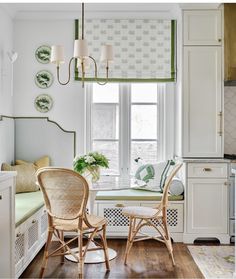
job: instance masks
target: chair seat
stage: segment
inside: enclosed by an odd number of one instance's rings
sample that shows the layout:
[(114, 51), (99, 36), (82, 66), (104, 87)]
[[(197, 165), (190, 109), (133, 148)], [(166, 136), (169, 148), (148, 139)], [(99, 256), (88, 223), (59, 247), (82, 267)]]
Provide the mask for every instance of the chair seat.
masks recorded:
[[(53, 222), (55, 230), (56, 229), (66, 231), (78, 231), (78, 219), (72, 220), (68, 220), (58, 219), (54, 218)], [(88, 227), (84, 222), (83, 225), (83, 230), (87, 230), (93, 227), (93, 228), (97, 228), (101, 227), (106, 224), (106, 219), (102, 217), (93, 215), (88, 215), (87, 213), (87, 219), (91, 227)]]
[[(126, 216), (128, 216), (140, 218), (152, 218), (158, 213), (158, 209), (156, 209), (148, 207), (138, 206), (131, 206), (127, 207), (124, 207), (122, 213)], [(161, 217), (161, 215), (158, 215), (158, 217)]]

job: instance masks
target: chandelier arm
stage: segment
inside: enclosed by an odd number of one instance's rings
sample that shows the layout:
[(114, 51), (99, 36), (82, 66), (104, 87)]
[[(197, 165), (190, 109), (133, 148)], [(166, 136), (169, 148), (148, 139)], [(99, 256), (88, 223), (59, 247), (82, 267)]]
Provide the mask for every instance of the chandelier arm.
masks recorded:
[(69, 62), (68, 68), (69, 72), (68, 70), (69, 74), (68, 79), (66, 82), (61, 82), (60, 79), (60, 72), (59, 74), (60, 70), (58, 65), (57, 67), (57, 79), (59, 83), (59, 84), (63, 85), (67, 85), (70, 81), (71, 75), (71, 64), (74, 59), (74, 57), (72, 57)]
[(109, 73), (109, 68), (107, 64), (106, 68), (106, 80), (104, 82), (100, 82), (98, 79), (98, 72), (96, 60), (91, 56), (88, 57), (94, 62), (95, 70), (95, 78), (96, 82), (100, 85), (104, 85), (108, 83)]

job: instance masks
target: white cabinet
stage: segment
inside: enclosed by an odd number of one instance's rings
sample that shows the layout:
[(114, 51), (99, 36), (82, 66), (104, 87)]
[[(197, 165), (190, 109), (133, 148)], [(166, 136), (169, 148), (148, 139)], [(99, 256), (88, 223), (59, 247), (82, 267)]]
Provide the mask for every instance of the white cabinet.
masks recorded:
[(188, 208), (187, 213), (188, 217), (187, 230), (188, 233), (195, 233), (208, 235), (213, 233), (227, 233), (228, 215), (227, 213), (228, 209), (227, 195), (228, 191), (226, 179), (210, 179), (195, 178), (191, 179), (188, 179), (188, 193), (187, 200)]
[(187, 183), (186, 188), (186, 202), (185, 225), (184, 242), (189, 243), (193, 243), (196, 238), (215, 238), (219, 239), (221, 243), (229, 243), (228, 220), (228, 184), (227, 163), (186, 163), (186, 179)]
[(14, 204), (14, 197), (15, 191), (14, 187), (15, 183), (14, 176), (15, 176), (15, 172), (7, 174), (0, 172), (0, 278), (15, 278), (15, 273), (14, 264), (15, 266), (14, 257), (14, 245), (15, 243), (14, 238), (15, 230), (14, 209), (15, 211)]
[(183, 12), (183, 41), (181, 65), (182, 69), (182, 80), (177, 85), (178, 91), (176, 105), (176, 110), (178, 114), (176, 122), (177, 127), (176, 134), (177, 141), (176, 145), (177, 155), (186, 158), (222, 158), (224, 153), (223, 146), (223, 58), (223, 45), (219, 40), (223, 37), (221, 24), (222, 10), (188, 10)]
[(222, 143), (223, 144), (222, 136), (223, 134), (222, 127), (222, 70), (221, 47), (197, 47), (184, 47), (184, 67), (183, 104), (183, 157), (222, 157), (223, 153)]
[(222, 45), (222, 33), (221, 14), (221, 10), (196, 10), (192, 11), (184, 11), (184, 45)]

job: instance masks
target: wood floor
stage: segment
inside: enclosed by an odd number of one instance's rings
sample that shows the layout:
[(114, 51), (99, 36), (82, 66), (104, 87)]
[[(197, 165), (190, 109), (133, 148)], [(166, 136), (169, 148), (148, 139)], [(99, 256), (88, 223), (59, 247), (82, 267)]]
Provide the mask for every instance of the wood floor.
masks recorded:
[[(110, 261), (111, 270), (108, 274), (106, 272), (104, 263), (98, 264), (85, 264), (85, 271), (84, 278), (94, 279), (103, 278), (121, 279), (126, 278), (200, 278), (204, 278), (202, 274), (194, 262), (185, 244), (179, 243), (174, 244), (174, 255), (176, 263), (175, 269), (173, 268), (165, 246), (161, 243), (152, 240), (135, 243), (131, 251), (128, 259), (128, 263), (125, 267), (123, 261), (125, 250), (126, 240), (109, 239), (108, 242), (109, 247), (115, 249), (119, 255), (114, 260)], [(45, 278), (77, 278), (77, 264), (66, 260), (64, 264), (60, 265), (60, 258), (55, 257), (49, 259), (48, 265), (45, 274)], [(21, 276), (21, 278), (38, 278), (43, 254), (43, 248)], [(55, 247), (56, 243), (51, 244)]]

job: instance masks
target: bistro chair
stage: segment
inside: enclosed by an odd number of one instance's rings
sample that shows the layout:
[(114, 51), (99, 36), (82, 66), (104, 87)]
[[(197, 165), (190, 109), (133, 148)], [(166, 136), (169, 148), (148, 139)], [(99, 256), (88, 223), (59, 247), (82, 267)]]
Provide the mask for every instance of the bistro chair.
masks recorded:
[[(168, 228), (167, 221), (168, 194), (169, 190), (170, 183), (181, 167), (182, 163), (175, 166), (168, 176), (166, 180), (161, 201), (157, 206), (153, 208), (140, 206), (132, 206), (124, 207), (122, 213), (127, 217), (129, 217), (129, 230), (126, 248), (125, 254), (125, 258), (124, 262), (126, 265), (129, 252), (134, 242), (140, 241), (148, 239), (154, 239), (161, 242), (165, 244), (167, 248), (171, 258), (173, 265), (175, 265), (175, 261), (174, 261), (172, 244)], [(152, 236), (140, 231), (144, 226), (149, 226), (153, 227), (156, 231), (158, 235)], [(145, 237), (140, 237), (141, 234)], [(139, 237), (136, 235), (139, 234)]]
[[(102, 250), (104, 251), (106, 269), (109, 270), (109, 263), (107, 251), (106, 234), (106, 220), (102, 217), (91, 215), (86, 213), (86, 208), (89, 192), (89, 187), (85, 178), (72, 170), (60, 168), (41, 168), (37, 173), (37, 177), (44, 199), (48, 216), (48, 234), (44, 252), (43, 260), (40, 274), (40, 278), (42, 278), (47, 265), (48, 258), (52, 256), (61, 256), (61, 261), (64, 262), (64, 255), (72, 254), (78, 263), (78, 270), (79, 278), (83, 276), (84, 259), (87, 251)], [(49, 246), (53, 236), (59, 241), (59, 247), (53, 251), (49, 251)], [(77, 236), (66, 242), (64, 239), (64, 232), (77, 232)], [(76, 239), (78, 240), (78, 248), (79, 252), (77, 255), (68, 245)], [(91, 249), (88, 247), (91, 241), (95, 243), (99, 247)], [(101, 240), (101, 244), (94, 241), (96, 235), (100, 236)], [(84, 248), (83, 246), (83, 236), (87, 236), (88, 240)]]

